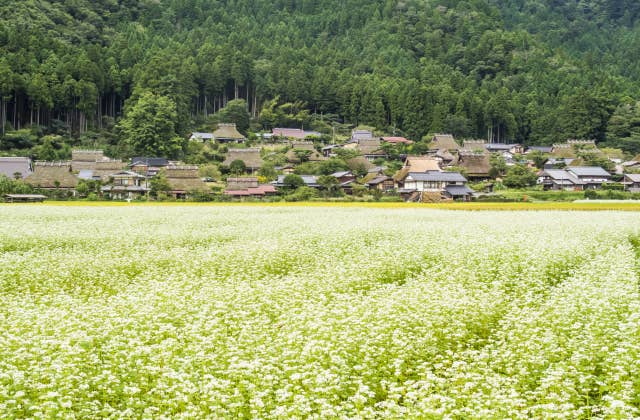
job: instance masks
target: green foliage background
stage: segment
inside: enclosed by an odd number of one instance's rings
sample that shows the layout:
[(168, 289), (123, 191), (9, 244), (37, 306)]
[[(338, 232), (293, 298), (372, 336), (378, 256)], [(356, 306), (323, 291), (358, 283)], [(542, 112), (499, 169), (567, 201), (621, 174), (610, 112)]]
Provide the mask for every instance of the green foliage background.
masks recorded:
[[(267, 129), (272, 125), (275, 103), (290, 104), (291, 125), (305, 125), (315, 114), (335, 123), (365, 124), (418, 139), (432, 132), (450, 132), (459, 137), (546, 144), (573, 138), (592, 138), (632, 152), (640, 151), (640, 139), (635, 130), (640, 54), (639, 4), (626, 0), (543, 1), (487, 0), (320, 0), (137, 0), (65, 1), (27, 0), (0, 4), (0, 118), (3, 132), (28, 126), (42, 126), (45, 134), (57, 134), (91, 145), (87, 132), (99, 132), (99, 141), (113, 147), (115, 154), (127, 154), (126, 135), (113, 130), (117, 122), (135, 109), (137, 102), (149, 92), (174, 104), (172, 123), (178, 136), (208, 124), (209, 118), (231, 100), (242, 99), (249, 115)], [(1, 147), (6, 150), (25, 148), (3, 140)]]

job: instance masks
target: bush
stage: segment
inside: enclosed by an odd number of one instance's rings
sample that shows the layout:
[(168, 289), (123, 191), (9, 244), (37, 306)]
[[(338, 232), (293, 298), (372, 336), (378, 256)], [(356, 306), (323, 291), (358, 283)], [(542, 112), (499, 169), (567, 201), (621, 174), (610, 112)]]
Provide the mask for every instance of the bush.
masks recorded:
[(588, 190), (584, 191), (584, 198), (587, 199), (597, 199), (598, 197), (598, 193), (594, 190)]

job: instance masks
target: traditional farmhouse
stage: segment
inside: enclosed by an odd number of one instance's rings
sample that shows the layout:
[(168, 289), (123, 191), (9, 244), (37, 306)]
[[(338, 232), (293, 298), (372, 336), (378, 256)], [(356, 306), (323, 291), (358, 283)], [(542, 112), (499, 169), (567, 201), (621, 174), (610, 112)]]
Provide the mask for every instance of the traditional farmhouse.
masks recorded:
[(432, 137), (432, 139), (428, 149), (433, 150), (441, 150), (456, 151), (460, 149), (460, 146), (456, 142), (454, 138), (451, 134), (437, 134)]
[(358, 129), (354, 129), (353, 131), (352, 129), (351, 141), (357, 143), (363, 140), (372, 140), (374, 137), (372, 132), (368, 130)]
[(471, 180), (484, 180), (489, 178), (489, 172), (491, 167), (490, 162), (490, 155), (486, 153), (478, 153), (474, 152), (460, 151), (457, 166), (465, 170), (467, 177)]
[(574, 174), (563, 169), (544, 169), (539, 175), (537, 183), (543, 185), (544, 190), (573, 190), (578, 191), (583, 189), (583, 182), (576, 176)]
[(27, 157), (0, 157), (0, 175), (3, 175), (11, 179), (24, 179), (30, 175), (33, 171), (31, 159)]
[(324, 156), (315, 149), (313, 142), (307, 142), (303, 141), (301, 142), (292, 142), (291, 147), (286, 154), (286, 158), (288, 162), (293, 163), (300, 163), (306, 161), (320, 161), (325, 159)]
[(152, 177), (158, 174), (161, 169), (169, 166), (169, 162), (166, 158), (158, 157), (133, 157), (131, 160), (130, 169), (133, 171), (148, 177)]
[(389, 136), (387, 137), (382, 137), (381, 140), (386, 143), (393, 144), (402, 144), (409, 145), (414, 143), (414, 142), (403, 137), (395, 136)]
[(441, 169), (437, 158), (429, 156), (408, 156), (405, 160), (402, 168), (394, 174), (393, 179), (396, 184), (397, 188), (404, 188), (404, 180), (410, 172), (420, 172), (425, 173), (431, 171), (440, 171)]
[(78, 173), (78, 178), (86, 180), (107, 181), (110, 175), (125, 168), (126, 164), (122, 160), (112, 159), (104, 155), (103, 150), (72, 150), (71, 168), (74, 173)]
[(78, 184), (78, 178), (71, 172), (71, 162), (35, 162), (33, 173), (24, 180), (26, 182), (36, 188), (43, 190), (64, 190), (75, 196), (75, 190)]
[(420, 172), (410, 172), (404, 180), (404, 190), (415, 191), (421, 193), (439, 193), (443, 196), (448, 198), (463, 199), (470, 199), (473, 193), (471, 189), (466, 186), (467, 179), (459, 173), (454, 172), (429, 171), (424, 173)]
[(264, 163), (262, 158), (260, 155), (260, 148), (248, 148), (246, 149), (229, 149), (228, 154), (223, 164), (228, 167), (233, 162), (237, 160), (243, 161), (248, 172), (252, 173), (252, 174), (260, 169)]
[(187, 198), (190, 193), (195, 192), (210, 192), (208, 185), (199, 177), (198, 170), (198, 166), (192, 165), (185, 165), (181, 166), (168, 166), (164, 169), (166, 174), (167, 180), (171, 188), (170, 193), (177, 199), (182, 199)]
[(274, 186), (270, 184), (259, 184), (257, 177), (240, 177), (236, 178), (227, 178), (227, 187), (225, 190), (224, 194), (229, 196), (242, 198), (243, 197), (248, 197), (261, 198), (266, 196), (275, 194), (277, 192)]
[(393, 190), (395, 186), (394, 180), (390, 177), (385, 175), (379, 175), (365, 183), (365, 186), (371, 189), (378, 190), (383, 192), (387, 192)]
[(596, 189), (601, 187), (603, 183), (608, 183), (611, 179), (611, 174), (602, 168), (595, 166), (569, 166), (564, 169), (582, 181), (584, 189)]
[(237, 129), (235, 123), (220, 123), (216, 129), (213, 134), (213, 138), (216, 142), (221, 143), (242, 143), (246, 141), (245, 136), (240, 133)]
[(624, 189), (631, 192), (636, 193), (640, 193), (640, 174), (625, 174), (624, 177), (623, 181)]
[(350, 171), (340, 171), (338, 172), (333, 173), (329, 176), (331, 176), (337, 179), (340, 184), (356, 180), (356, 176)]
[(146, 196), (150, 190), (147, 178), (143, 175), (136, 172), (122, 170), (109, 175), (109, 185), (106, 185), (101, 188), (102, 193), (109, 198), (114, 199), (132, 199), (143, 196)]
[(288, 139), (293, 140), (303, 140), (309, 137), (319, 137), (323, 134), (313, 131), (305, 131), (301, 129), (289, 128), (274, 128), (272, 131), (272, 137), (278, 138), (282, 140)]

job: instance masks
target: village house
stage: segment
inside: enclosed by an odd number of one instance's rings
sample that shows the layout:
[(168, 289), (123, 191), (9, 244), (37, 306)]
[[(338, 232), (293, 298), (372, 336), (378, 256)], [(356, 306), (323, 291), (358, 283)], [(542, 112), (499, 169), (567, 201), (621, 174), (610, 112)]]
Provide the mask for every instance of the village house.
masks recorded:
[(33, 171), (32, 163), (30, 158), (26, 157), (0, 157), (0, 175), (3, 175), (11, 179), (24, 179), (30, 175)]
[(71, 167), (71, 163), (67, 161), (63, 162), (48, 162), (36, 161), (34, 165), (34, 171), (25, 180), (25, 182), (40, 190), (51, 191), (64, 191), (73, 196), (75, 196), (78, 183), (78, 178), (72, 172)]
[(540, 172), (537, 182), (540, 186), (541, 184), (545, 190), (560, 190), (579, 191), (583, 189), (583, 182), (576, 176), (574, 174), (563, 169), (545, 169)]
[(480, 153), (465, 151), (460, 151), (457, 166), (466, 172), (467, 178), (473, 181), (482, 181), (490, 178), (489, 173), (491, 167), (490, 160), (490, 155), (487, 153)]
[(564, 169), (582, 181), (584, 189), (597, 189), (601, 187), (603, 183), (611, 182), (611, 174), (602, 168), (595, 166), (569, 166)]
[(132, 199), (144, 196), (146, 196), (150, 190), (147, 178), (143, 175), (136, 172), (123, 170), (109, 175), (109, 185), (101, 186), (101, 192), (110, 199)]
[(236, 127), (236, 123), (220, 123), (217, 128), (213, 133), (213, 138), (216, 142), (221, 143), (243, 143), (246, 141), (246, 137), (239, 132)]
[(356, 176), (350, 171), (340, 171), (338, 172), (333, 173), (329, 176), (331, 176), (337, 179), (340, 184), (341, 182), (341, 184), (356, 180)]
[(274, 186), (270, 184), (259, 184), (258, 177), (236, 177), (236, 178), (227, 178), (227, 187), (224, 192), (225, 195), (239, 198), (246, 197), (262, 198), (266, 196), (275, 194), (277, 192)]
[(635, 193), (640, 193), (640, 174), (625, 174), (623, 180), (624, 189), (627, 191)]
[(134, 157), (131, 159), (130, 170), (138, 173), (144, 175), (149, 178), (157, 175), (160, 170), (165, 167), (169, 166), (169, 162), (166, 158), (158, 157)]
[(208, 185), (199, 177), (198, 170), (198, 166), (192, 165), (180, 165), (178, 166), (168, 166), (163, 170), (165, 171), (167, 180), (171, 188), (170, 194), (177, 199), (182, 199), (187, 198), (190, 194), (195, 192), (210, 193), (211, 191)]
[(374, 138), (373, 133), (369, 130), (359, 129), (355, 129), (353, 130), (352, 131), (351, 138), (351, 142), (357, 143), (363, 140), (371, 140)]
[(286, 157), (287, 161), (291, 163), (300, 163), (304, 160), (309, 161), (320, 161), (325, 159), (325, 157), (315, 149), (313, 142), (302, 141), (302, 142), (291, 142), (291, 149), (287, 150)]
[(383, 142), (396, 145), (397, 144), (402, 144), (409, 145), (414, 143), (414, 142), (403, 137), (395, 136), (389, 136), (385, 137), (380, 137)]
[(213, 133), (197, 132), (192, 132), (189, 138), (190, 141), (204, 142), (213, 140)]
[(441, 171), (439, 160), (431, 156), (424, 156), (410, 156), (406, 157), (402, 168), (394, 174), (393, 179), (397, 188), (400, 189), (404, 188), (404, 181), (410, 172), (420, 172), (425, 173), (431, 171)]
[(451, 152), (458, 151), (460, 147), (451, 134), (435, 134), (432, 138), (431, 142), (429, 145), (429, 149), (434, 151), (441, 150), (447, 150)]
[(262, 158), (260, 154), (260, 148), (249, 148), (245, 149), (229, 149), (227, 156), (222, 165), (229, 167), (233, 161), (239, 160), (243, 162), (248, 172), (252, 174), (256, 172), (261, 168), (264, 163)]
[(323, 134), (313, 131), (305, 131), (301, 129), (289, 128), (273, 128), (272, 133), (272, 138), (276, 138), (282, 140), (303, 140), (310, 137), (319, 137)]
[(439, 193), (443, 196), (449, 198), (469, 200), (474, 192), (466, 185), (467, 179), (458, 172), (429, 171), (427, 172), (410, 172), (404, 180), (403, 190), (408, 191), (413, 191), (421, 193)]
[(394, 189), (395, 185), (393, 178), (385, 175), (379, 175), (365, 183), (364, 185), (370, 189), (377, 190), (382, 192), (386, 192), (390, 191)]

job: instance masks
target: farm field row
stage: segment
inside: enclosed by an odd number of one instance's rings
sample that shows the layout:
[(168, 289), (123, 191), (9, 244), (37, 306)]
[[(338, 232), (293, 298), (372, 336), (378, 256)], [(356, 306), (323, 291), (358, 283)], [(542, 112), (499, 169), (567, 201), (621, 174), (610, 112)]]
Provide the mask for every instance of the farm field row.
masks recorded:
[(341, 206), (171, 205), (156, 206), (0, 205), (0, 418), (184, 417), (189, 418), (334, 418), (339, 417), (390, 418), (628, 418), (640, 415), (640, 261), (640, 218), (636, 212), (498, 211), (437, 211), (430, 208)]

